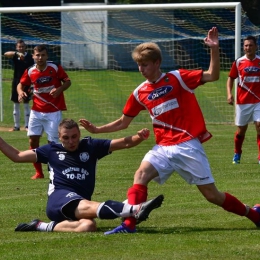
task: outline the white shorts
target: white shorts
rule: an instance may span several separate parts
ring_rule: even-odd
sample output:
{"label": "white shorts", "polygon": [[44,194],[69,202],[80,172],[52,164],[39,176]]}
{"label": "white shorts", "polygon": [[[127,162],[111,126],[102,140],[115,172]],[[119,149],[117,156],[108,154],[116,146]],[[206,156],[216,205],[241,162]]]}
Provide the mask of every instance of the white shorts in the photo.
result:
{"label": "white shorts", "polygon": [[251,104],[237,104],[236,107],[236,115],[235,124],[238,126],[244,126],[251,122],[260,122],[260,101],[259,103]]}
{"label": "white shorts", "polygon": [[191,184],[202,185],[207,184],[214,183],[214,179],[212,175],[208,160],[205,153],[202,145],[198,139],[193,139],[186,142],[178,144],[179,145],[165,146],[155,145],[152,150],[151,150],[144,156],[143,161],[147,161],[151,163],[155,168],[158,172],[159,176],[154,179],[158,183],[162,184],[176,171],[187,183]]}
{"label": "white shorts", "polygon": [[63,112],[59,111],[48,113],[44,113],[31,110],[29,119],[27,136],[32,136],[36,135],[41,136],[44,130],[47,135],[48,142],[49,141],[59,142],[58,131],[58,127],[60,122],[62,118],[62,113]]}

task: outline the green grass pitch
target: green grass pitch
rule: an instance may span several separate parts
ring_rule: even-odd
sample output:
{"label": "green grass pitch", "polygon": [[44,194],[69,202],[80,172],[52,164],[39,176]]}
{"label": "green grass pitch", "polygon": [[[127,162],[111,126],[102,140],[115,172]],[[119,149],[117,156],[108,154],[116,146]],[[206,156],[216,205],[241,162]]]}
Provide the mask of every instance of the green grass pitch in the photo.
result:
{"label": "green grass pitch", "polygon": [[[35,173],[31,164],[14,164],[0,153],[0,259],[7,260],[23,259],[44,260],[54,259],[59,260],[89,260],[130,260],[134,259],[151,260],[165,259],[173,260],[213,259],[230,260],[259,259],[260,233],[249,220],[226,212],[222,209],[205,201],[195,186],[188,185],[176,173],[163,185],[159,185],[153,182],[149,183],[149,199],[159,194],[164,194],[165,200],[162,207],[152,212],[149,219],[138,226],[138,233],[103,236],[104,232],[120,224],[120,219],[114,220],[97,220],[98,229],[97,233],[47,233],[43,232],[15,233],[14,229],[19,222],[27,222],[35,218],[39,218],[46,221],[45,209],[47,198],[48,175],[46,165],[43,169],[47,178],[33,181],[29,178]],[[253,125],[250,125],[244,144],[241,165],[232,165],[233,149],[233,142],[235,127],[232,123],[222,124],[213,123],[207,126],[214,137],[204,145],[217,186],[220,190],[229,192],[251,206],[260,202],[259,185],[260,167],[257,160],[256,134]],[[117,118],[121,113],[122,107],[131,90],[141,82],[141,77],[134,78],[132,72],[121,72],[119,79],[111,72],[101,72],[100,76],[110,78],[96,79],[97,72],[87,72],[85,81],[79,81],[80,73],[71,74],[73,86],[66,94],[68,109],[64,116],[72,117],[76,120],[82,117],[88,118],[99,125],[100,119],[105,123]],[[93,200],[100,201],[111,199],[122,201],[126,198],[127,189],[132,185],[134,173],[144,155],[154,145],[154,138],[152,134],[149,139],[138,146],[128,150],[118,151],[100,161],[97,170],[97,182]],[[217,121],[232,122],[232,107],[226,104],[225,89],[226,73],[222,72],[221,78],[216,84],[204,86],[196,93],[203,108],[206,118],[218,118]],[[4,78],[3,86],[4,104],[4,120],[1,124],[2,127],[12,127],[12,104],[9,100],[11,70],[9,76]],[[20,150],[28,149],[28,139],[25,131],[15,132],[0,131],[0,136]],[[132,134],[145,126],[152,130],[150,120],[141,116],[141,120],[124,131],[103,135],[93,135],[102,138],[115,138]],[[125,80],[125,84],[119,89],[117,81],[121,81],[121,75]],[[47,142],[45,134],[41,140],[41,145]],[[82,136],[90,135],[86,131],[82,130]],[[121,101],[116,100],[120,97]]]}
{"label": "green grass pitch", "polygon": [[[165,200],[162,207],[152,212],[149,219],[138,226],[138,233],[104,236],[103,232],[120,224],[120,219],[114,220],[97,220],[98,229],[97,233],[47,233],[43,232],[15,233],[14,228],[20,222],[25,222],[37,217],[47,222],[48,220],[45,214],[46,196],[48,181],[48,174],[44,165],[46,178],[34,181],[29,178],[34,172],[31,164],[15,164],[10,161],[0,154],[1,173],[0,178],[0,196],[1,212],[0,225],[1,229],[0,250],[0,259],[32,259],[36,260],[49,259],[103,259],[119,259],[126,260],[134,259],[189,259],[259,259],[259,250],[260,231],[247,219],[226,212],[220,208],[206,202],[196,187],[187,185],[176,173],[165,184],[161,186],[153,182],[149,183],[149,199],[161,193],[165,195]],[[245,140],[243,157],[240,165],[232,165],[234,126],[226,125],[208,125],[214,137],[204,145],[217,185],[220,190],[229,192],[251,206],[260,202],[259,187],[259,166],[257,162],[257,150],[254,126],[250,126]],[[148,140],[137,147],[128,150],[118,151],[100,161],[97,170],[97,185],[94,193],[93,200],[100,201],[111,199],[122,201],[126,198],[126,192],[133,180],[133,175],[146,151],[152,147],[154,142],[153,135]],[[28,141],[25,130],[18,132],[1,132],[1,137],[16,147],[22,150],[27,149]],[[143,126],[134,125],[121,132],[105,135],[95,135],[95,137],[104,137],[113,138],[134,133]],[[82,136],[89,134],[82,129]],[[42,143],[46,143],[46,139],[43,135]]]}

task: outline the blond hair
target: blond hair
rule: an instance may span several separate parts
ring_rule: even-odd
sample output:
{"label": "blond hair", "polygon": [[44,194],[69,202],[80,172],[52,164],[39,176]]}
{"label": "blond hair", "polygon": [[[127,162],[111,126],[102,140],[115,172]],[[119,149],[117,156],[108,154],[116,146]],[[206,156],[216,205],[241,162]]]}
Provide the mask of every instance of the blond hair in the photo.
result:
{"label": "blond hair", "polygon": [[161,62],[162,60],[162,56],[160,48],[156,43],[150,42],[145,42],[147,43],[138,44],[140,45],[136,46],[132,53],[132,58],[135,62],[152,61],[154,62],[158,60]]}

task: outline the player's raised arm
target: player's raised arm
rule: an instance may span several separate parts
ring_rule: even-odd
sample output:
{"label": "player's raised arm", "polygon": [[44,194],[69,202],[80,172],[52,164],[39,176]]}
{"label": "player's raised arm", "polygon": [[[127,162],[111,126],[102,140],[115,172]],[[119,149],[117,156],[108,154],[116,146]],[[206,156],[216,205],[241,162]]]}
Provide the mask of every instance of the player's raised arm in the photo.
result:
{"label": "player's raised arm", "polygon": [[133,117],[130,117],[123,115],[121,117],[114,121],[110,123],[98,127],[93,124],[89,121],[85,119],[80,119],[79,121],[81,126],[82,126],[88,131],[91,133],[97,134],[100,133],[105,133],[114,132],[125,129],[127,128],[133,119]]}
{"label": "player's raised arm", "polygon": [[129,148],[136,146],[142,142],[143,141],[149,138],[150,133],[149,129],[145,128],[143,129],[138,131],[136,135],[126,137],[117,139],[113,139],[111,142],[109,151],[114,151],[122,149]]}
{"label": "player's raised arm", "polygon": [[23,162],[36,162],[37,158],[36,157],[36,153],[32,150],[20,151],[7,143],[0,137],[0,151],[7,157],[14,162],[22,163]]}
{"label": "player's raised arm", "polygon": [[204,82],[210,82],[215,81],[219,79],[220,71],[220,63],[219,50],[219,46],[218,31],[216,27],[212,27],[208,32],[208,34],[206,38],[205,37],[204,42],[209,48],[210,46],[210,62],[208,70],[203,72],[203,75],[201,81]]}

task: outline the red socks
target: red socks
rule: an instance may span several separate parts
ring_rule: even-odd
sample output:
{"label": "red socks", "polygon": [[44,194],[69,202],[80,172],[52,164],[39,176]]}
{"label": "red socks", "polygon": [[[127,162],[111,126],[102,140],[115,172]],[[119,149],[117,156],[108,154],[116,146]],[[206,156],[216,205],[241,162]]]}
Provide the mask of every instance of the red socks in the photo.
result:
{"label": "red socks", "polygon": [[[36,175],[43,176],[44,176],[42,168],[42,164],[40,163],[33,163],[33,165],[36,171]],[[33,149],[37,147],[32,148],[31,146],[30,149]]]}
{"label": "red socks", "polygon": [[36,173],[38,173],[39,175],[43,175],[42,166],[42,164],[40,163],[33,163],[34,169],[35,167]]}
{"label": "red socks", "polygon": [[[146,186],[139,184],[134,184],[133,186],[128,189],[127,195],[128,199],[128,203],[132,205],[136,205],[146,201],[147,199],[147,186]],[[134,229],[136,224],[136,219],[133,217],[128,217],[130,218],[126,218],[124,222],[127,227],[131,229]]]}
{"label": "red socks", "polygon": [[[225,193],[226,198],[222,206],[223,209],[225,210],[241,216],[244,216],[251,220],[252,222],[257,223],[260,221],[260,214],[256,211],[251,208],[247,208],[247,206],[246,206],[235,197],[229,194],[230,193]],[[248,214],[247,212],[248,209]]]}
{"label": "red socks", "polygon": [[258,160],[260,160],[260,135],[257,135],[257,139],[258,153]]}

